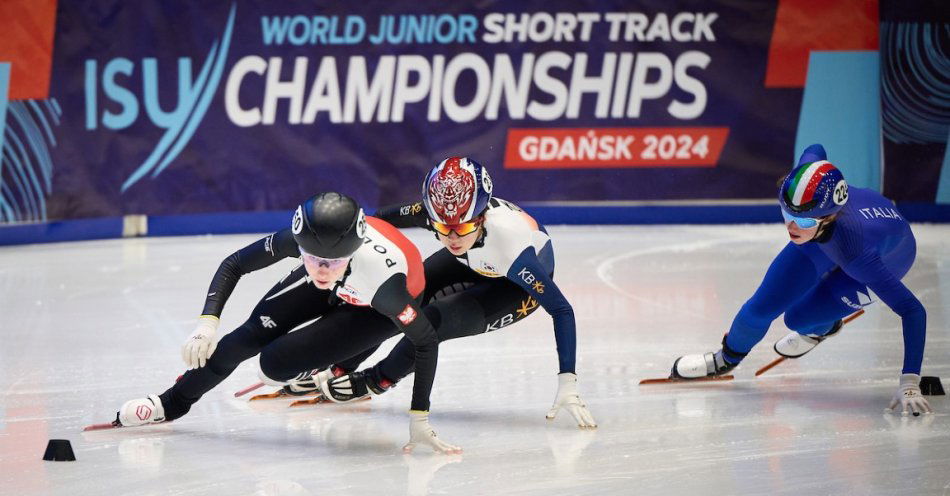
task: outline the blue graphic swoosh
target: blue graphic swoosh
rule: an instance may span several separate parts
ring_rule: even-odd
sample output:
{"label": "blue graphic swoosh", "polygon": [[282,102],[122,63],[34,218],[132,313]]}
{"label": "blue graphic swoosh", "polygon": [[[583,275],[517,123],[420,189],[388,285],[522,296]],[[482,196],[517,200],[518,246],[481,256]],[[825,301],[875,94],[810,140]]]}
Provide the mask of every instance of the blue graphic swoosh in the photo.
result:
{"label": "blue graphic swoosh", "polygon": [[[214,42],[196,83],[200,93],[197,103],[191,110],[184,123],[175,125],[168,129],[150,155],[127,179],[120,190],[124,192],[151,171],[153,178],[162,172],[170,162],[174,160],[191,138],[204,116],[220,81],[230,42],[236,10],[236,6],[233,2],[219,51],[218,40]],[[161,158],[161,163],[156,166]]]}

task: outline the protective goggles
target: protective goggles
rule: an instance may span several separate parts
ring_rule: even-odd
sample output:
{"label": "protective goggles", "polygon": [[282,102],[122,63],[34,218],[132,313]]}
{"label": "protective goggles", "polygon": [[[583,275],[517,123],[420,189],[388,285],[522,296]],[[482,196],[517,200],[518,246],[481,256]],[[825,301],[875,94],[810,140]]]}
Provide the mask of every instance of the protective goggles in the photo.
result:
{"label": "protective goggles", "polygon": [[457,224],[445,224],[430,220],[430,223],[437,232],[448,237],[453,230],[458,236],[465,236],[476,231],[481,224],[480,220]]}
{"label": "protective goggles", "polygon": [[812,228],[816,226],[820,223],[821,219],[808,217],[796,217],[789,214],[782,208],[782,214],[786,225],[791,222],[794,222],[799,228],[804,229],[808,229]]}
{"label": "protective goggles", "polygon": [[332,259],[319,257],[308,253],[301,248],[299,250],[304,263],[316,267],[324,266],[331,270],[335,270],[345,266],[350,261],[351,257],[336,258]]}

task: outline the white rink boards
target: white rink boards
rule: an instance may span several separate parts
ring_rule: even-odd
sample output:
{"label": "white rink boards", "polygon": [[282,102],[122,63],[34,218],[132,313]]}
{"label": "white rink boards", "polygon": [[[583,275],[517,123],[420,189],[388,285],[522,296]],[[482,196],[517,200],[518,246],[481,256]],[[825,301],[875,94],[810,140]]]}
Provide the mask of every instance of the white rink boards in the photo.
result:
{"label": "white rink boards", "polygon": [[[753,378],[754,371],[775,357],[770,344],[786,332],[780,318],[728,383],[638,387],[640,378],[665,376],[675,356],[715,350],[739,306],[753,293],[769,262],[785,243],[784,228],[776,224],[751,226],[551,227],[557,261],[556,280],[573,305],[578,322],[578,372],[580,392],[600,425],[594,433],[577,430],[564,411],[554,423],[543,419],[556,393],[557,362],[550,318],[541,311],[511,328],[443,344],[433,398],[432,423],[442,438],[465,448],[462,456],[399,453],[408,436],[409,381],[385,395],[354,406],[326,405],[288,410],[286,400],[251,404],[232,393],[256,380],[256,360],[248,361],[181,419],[166,425],[83,433],[83,425],[110,421],[124,400],[165,390],[183,369],[179,348],[192,329],[212,275],[222,258],[259,237],[250,235],[130,239],[0,248],[0,494],[7,495],[228,495],[615,494],[810,494],[950,494],[950,404],[945,397],[929,397],[938,414],[909,419],[882,414],[897,386],[903,352],[899,318],[880,303],[809,355]],[[905,280],[928,310],[928,336],[923,375],[939,375],[950,388],[950,226],[916,225],[918,260]],[[294,265],[288,260],[243,278],[222,315],[222,333],[242,323],[259,297]],[[71,440],[78,462],[45,462],[40,459],[49,438]],[[426,255],[438,246],[429,233],[408,232]]]}

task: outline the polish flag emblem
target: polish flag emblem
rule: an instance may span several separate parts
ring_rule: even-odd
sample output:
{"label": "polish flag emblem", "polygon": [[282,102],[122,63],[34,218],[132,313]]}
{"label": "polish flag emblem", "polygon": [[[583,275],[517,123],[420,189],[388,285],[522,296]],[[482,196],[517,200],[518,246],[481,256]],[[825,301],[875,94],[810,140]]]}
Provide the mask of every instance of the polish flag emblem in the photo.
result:
{"label": "polish flag emblem", "polygon": [[417,313],[411,306],[412,305],[407,305],[401,313],[397,317],[404,326],[407,326],[416,319]]}

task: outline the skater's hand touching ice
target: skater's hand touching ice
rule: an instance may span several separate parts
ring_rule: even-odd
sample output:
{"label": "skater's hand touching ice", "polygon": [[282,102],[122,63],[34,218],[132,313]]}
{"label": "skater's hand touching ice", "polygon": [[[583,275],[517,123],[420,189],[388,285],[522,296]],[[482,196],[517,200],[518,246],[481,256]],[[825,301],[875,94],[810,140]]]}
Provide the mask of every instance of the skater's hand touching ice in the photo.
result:
{"label": "skater's hand touching ice", "polygon": [[569,411],[576,421],[580,428],[596,428],[597,424],[586,406],[580,399],[577,389],[577,376],[573,373],[562,373],[558,375],[559,386],[557,394],[554,404],[545,417],[549,420],[553,420],[556,416],[559,409],[563,408]]}
{"label": "skater's hand touching ice", "polygon": [[410,413],[410,440],[403,448],[404,453],[411,453],[418,443],[431,447],[434,451],[447,454],[461,454],[463,449],[440,440],[428,421],[428,412],[411,410]]}
{"label": "skater's hand touching ice", "polygon": [[933,410],[926,398],[922,394],[919,386],[920,378],[919,374],[902,374],[901,376],[899,389],[893,398],[887,410],[889,413],[893,413],[898,404],[902,407],[901,413],[904,417],[910,414],[917,416],[923,413],[928,414],[932,414]]}

